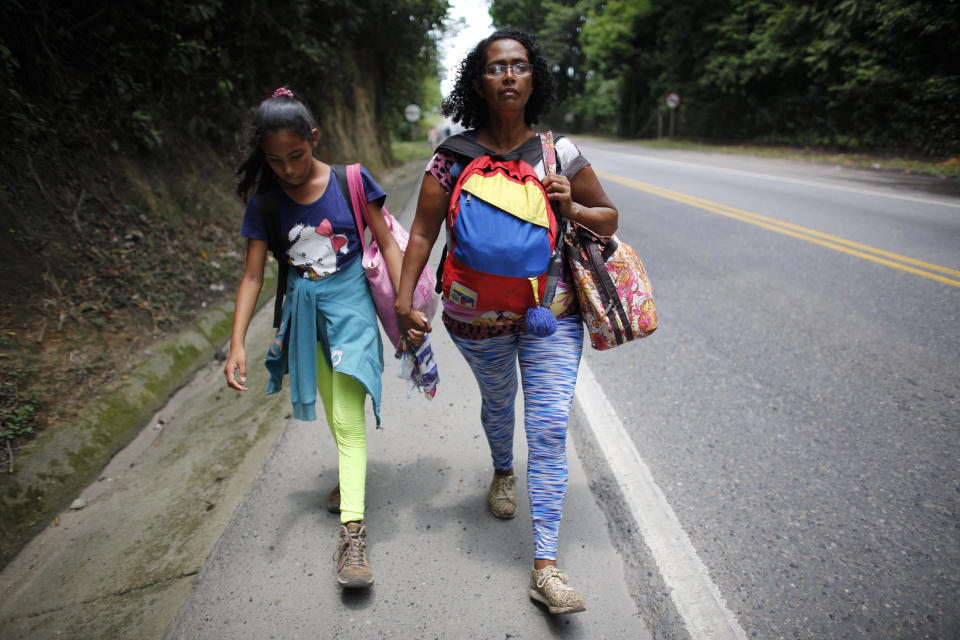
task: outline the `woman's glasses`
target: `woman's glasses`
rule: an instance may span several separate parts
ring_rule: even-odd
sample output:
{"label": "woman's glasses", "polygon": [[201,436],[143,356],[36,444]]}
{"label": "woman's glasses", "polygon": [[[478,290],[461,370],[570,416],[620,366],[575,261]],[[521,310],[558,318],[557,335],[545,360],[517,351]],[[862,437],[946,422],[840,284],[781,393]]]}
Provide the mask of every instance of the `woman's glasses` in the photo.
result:
{"label": "woman's glasses", "polygon": [[529,63],[517,63],[510,65],[505,65],[497,64],[488,66],[484,68],[484,75],[491,77],[502,77],[509,69],[516,77],[521,77],[529,75],[532,71],[532,65]]}

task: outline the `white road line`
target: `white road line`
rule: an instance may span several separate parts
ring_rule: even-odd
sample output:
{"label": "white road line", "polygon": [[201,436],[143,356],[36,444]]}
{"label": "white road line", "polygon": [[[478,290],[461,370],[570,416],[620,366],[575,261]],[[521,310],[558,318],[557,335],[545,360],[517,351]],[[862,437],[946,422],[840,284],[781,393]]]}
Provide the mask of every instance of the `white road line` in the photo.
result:
{"label": "white road line", "polygon": [[746,640],[746,634],[726,605],[718,589],[710,578],[706,567],[699,558],[690,540],[620,420],[585,361],[581,361],[575,396],[623,494],[629,511],[638,524],[641,534],[669,588],[671,597],[693,640],[718,640],[723,639]]}
{"label": "white road line", "polygon": [[[645,156],[640,156],[618,151],[603,150],[599,155],[606,154],[620,155],[635,161],[690,167],[722,173],[726,173],[787,183],[842,191],[875,197],[894,199],[912,202],[956,208],[960,208],[960,203],[884,192],[879,190],[851,187],[816,181],[737,169]],[[877,185],[878,189],[884,185]]]}

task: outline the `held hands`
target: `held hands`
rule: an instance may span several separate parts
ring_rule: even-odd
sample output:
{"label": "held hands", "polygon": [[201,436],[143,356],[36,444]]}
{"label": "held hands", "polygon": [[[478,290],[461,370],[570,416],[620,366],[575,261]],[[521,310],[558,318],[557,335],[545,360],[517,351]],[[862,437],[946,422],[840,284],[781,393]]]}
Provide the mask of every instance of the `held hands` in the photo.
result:
{"label": "held hands", "polygon": [[573,218],[575,213],[575,206],[573,201],[570,182],[568,178],[560,174],[549,173],[542,181],[549,200],[554,203],[559,214],[566,218]]}
{"label": "held hands", "polygon": [[432,332],[432,327],[427,318],[426,314],[418,310],[412,308],[405,312],[397,311],[398,325],[402,334],[411,345],[420,346],[426,333]]}
{"label": "held hands", "polygon": [[246,357],[244,347],[231,348],[224,370],[228,386],[241,391],[249,390],[243,385],[246,381]]}

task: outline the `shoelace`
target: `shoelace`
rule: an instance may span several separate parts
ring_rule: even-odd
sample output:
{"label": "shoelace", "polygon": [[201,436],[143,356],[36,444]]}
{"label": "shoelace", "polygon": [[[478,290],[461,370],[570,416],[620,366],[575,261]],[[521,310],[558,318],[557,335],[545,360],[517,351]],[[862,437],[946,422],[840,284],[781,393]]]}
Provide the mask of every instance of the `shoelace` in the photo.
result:
{"label": "shoelace", "polygon": [[512,498],[509,491],[513,490],[516,478],[515,474],[508,476],[501,476],[501,480],[497,484],[496,491],[493,499],[499,500],[501,499],[510,501]]}
{"label": "shoelace", "polygon": [[365,548],[365,527],[361,527],[358,531],[352,533],[345,527],[343,527],[347,535],[341,535],[335,560],[339,557],[338,568],[343,568],[344,566],[363,565],[363,556]]}
{"label": "shoelace", "polygon": [[547,581],[553,578],[557,579],[560,583],[559,585],[555,585],[557,589],[568,591],[574,591],[576,590],[568,585],[569,579],[565,573],[554,566],[548,566],[546,573],[539,578],[536,583],[538,588],[543,588]]}

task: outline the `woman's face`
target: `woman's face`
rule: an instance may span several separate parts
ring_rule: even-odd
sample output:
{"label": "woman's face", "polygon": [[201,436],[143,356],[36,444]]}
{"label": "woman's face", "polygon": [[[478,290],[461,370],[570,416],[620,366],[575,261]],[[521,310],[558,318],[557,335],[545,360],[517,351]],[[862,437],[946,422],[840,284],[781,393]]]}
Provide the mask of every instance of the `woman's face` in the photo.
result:
{"label": "woman's face", "polygon": [[[512,69],[507,69],[498,77],[484,72],[475,86],[476,90],[484,99],[491,110],[498,111],[523,110],[533,91],[533,74],[519,75]],[[489,44],[484,66],[485,70],[494,65],[508,66],[522,63],[529,64],[529,58],[526,49],[520,42],[510,39],[500,39]]]}
{"label": "woman's face", "polygon": [[316,146],[318,137],[318,129],[313,129],[311,140],[306,140],[290,130],[280,130],[264,138],[260,145],[265,155],[268,164],[275,173],[280,181],[290,188],[300,186],[306,182],[310,176],[313,169],[313,161],[312,150]]}

